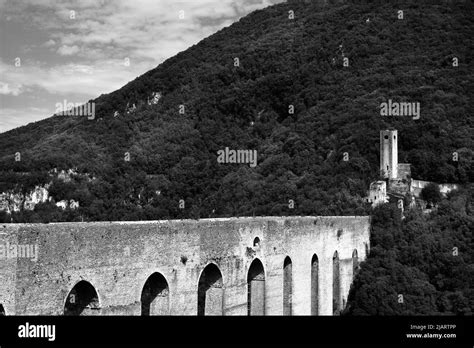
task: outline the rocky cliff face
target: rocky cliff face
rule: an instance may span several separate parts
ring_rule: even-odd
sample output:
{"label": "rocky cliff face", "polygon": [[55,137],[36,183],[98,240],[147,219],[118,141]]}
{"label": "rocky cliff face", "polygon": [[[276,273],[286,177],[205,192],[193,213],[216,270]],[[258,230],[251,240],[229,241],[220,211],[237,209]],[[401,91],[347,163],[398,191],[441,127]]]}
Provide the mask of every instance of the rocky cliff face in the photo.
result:
{"label": "rocky cliff face", "polygon": [[4,211],[8,213],[21,211],[22,210],[33,210],[36,204],[46,202],[50,198],[48,190],[49,185],[43,186],[36,186],[34,190],[25,195],[20,193],[15,193],[11,191],[4,192],[0,194],[0,211]]}
{"label": "rocky cliff face", "polygon": [[[6,213],[18,212],[24,210],[33,210],[37,204],[54,201],[54,197],[51,196],[49,190],[52,183],[52,180],[43,185],[36,185],[34,189],[25,194],[13,189],[7,190],[0,193],[0,212],[8,212]],[[49,171],[49,175],[53,178],[56,178],[61,181],[67,183],[71,182],[73,177],[78,174],[74,169],[62,170],[52,169],[54,170]],[[55,203],[59,208],[66,209],[66,208],[77,209],[79,205],[78,201],[72,200],[59,200]]]}

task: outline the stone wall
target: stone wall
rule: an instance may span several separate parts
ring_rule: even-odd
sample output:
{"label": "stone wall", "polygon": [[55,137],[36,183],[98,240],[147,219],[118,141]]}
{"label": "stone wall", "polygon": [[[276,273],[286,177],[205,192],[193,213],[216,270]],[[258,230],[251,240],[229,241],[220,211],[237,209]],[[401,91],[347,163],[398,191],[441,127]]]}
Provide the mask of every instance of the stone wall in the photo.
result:
{"label": "stone wall", "polygon": [[387,192],[403,196],[410,192],[410,185],[411,181],[410,180],[402,179],[394,179],[389,181]]}
{"label": "stone wall", "polygon": [[[89,282],[97,291],[99,306],[98,315],[140,315],[142,291],[148,278],[156,272],[164,276],[169,287],[166,293],[170,315],[196,315],[198,304],[198,284],[203,269],[213,262],[222,274],[222,301],[222,315],[247,315],[248,286],[247,281],[249,266],[257,258],[264,266],[264,311],[266,315],[283,315],[283,263],[287,256],[291,257],[292,283],[291,307],[293,315],[309,315],[311,311],[311,260],[316,253],[319,263],[319,315],[332,315],[332,259],[336,250],[339,255],[342,299],[345,304],[352,279],[352,254],[356,249],[359,262],[364,260],[368,249],[370,228],[369,217],[257,217],[253,218],[236,218],[139,222],[116,222],[39,224],[0,224],[0,244],[37,245],[39,253],[36,262],[29,258],[0,258],[0,302],[8,315],[63,315],[68,296],[75,285],[82,280]],[[254,247],[254,240],[258,237],[261,242]]]}
{"label": "stone wall", "polygon": [[384,181],[378,181],[370,183],[370,186],[367,199],[367,202],[371,203],[374,207],[380,204],[383,204],[388,202],[387,193],[386,182]]}
{"label": "stone wall", "polygon": [[[423,188],[433,182],[418,180],[413,180],[411,181],[410,192],[417,198],[419,198],[422,190]],[[440,191],[443,195],[446,195],[453,190],[455,190],[459,188],[459,184],[444,183],[446,184],[438,184]]]}
{"label": "stone wall", "polygon": [[410,180],[411,178],[411,164],[403,163],[398,163],[398,178],[404,180]]}

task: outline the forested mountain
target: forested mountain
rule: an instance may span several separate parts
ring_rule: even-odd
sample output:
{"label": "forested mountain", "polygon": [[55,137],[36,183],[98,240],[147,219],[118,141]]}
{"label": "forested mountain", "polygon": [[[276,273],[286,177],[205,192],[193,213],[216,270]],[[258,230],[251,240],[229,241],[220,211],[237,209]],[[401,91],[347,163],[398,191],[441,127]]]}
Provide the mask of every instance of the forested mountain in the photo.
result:
{"label": "forested mountain", "polygon": [[[39,204],[34,211],[17,214],[14,221],[121,220],[267,215],[360,215],[369,212],[363,200],[369,183],[378,176],[379,130],[389,128],[398,129],[400,162],[412,163],[412,177],[439,182],[467,183],[473,181],[472,152],[473,25],[471,2],[383,2],[349,1],[324,6],[317,2],[294,1],[256,11],[172,58],[114,92],[96,98],[96,118],[57,116],[0,134],[0,193],[9,190],[22,192],[53,179],[46,173],[53,169],[76,169],[80,173],[69,183],[54,179],[50,190],[55,200],[72,199],[80,202],[78,211],[61,211],[52,203]],[[380,116],[380,104],[388,100],[418,102],[422,105],[420,119]],[[225,148],[258,150],[257,166],[217,163],[217,151]],[[147,103],[155,91],[163,95],[157,103]],[[452,161],[453,152],[459,153],[459,162]],[[15,161],[16,152],[21,152],[21,161]]]}

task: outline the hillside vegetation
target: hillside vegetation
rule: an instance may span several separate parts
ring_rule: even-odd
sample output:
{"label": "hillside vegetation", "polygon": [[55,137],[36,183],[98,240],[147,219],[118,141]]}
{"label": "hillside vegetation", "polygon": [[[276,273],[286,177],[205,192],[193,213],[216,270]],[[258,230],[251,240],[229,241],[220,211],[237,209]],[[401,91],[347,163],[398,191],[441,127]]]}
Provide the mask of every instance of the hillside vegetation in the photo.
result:
{"label": "hillside vegetation", "polygon": [[474,221],[473,210],[474,186],[470,188],[462,192],[453,192],[448,199],[442,201],[437,210],[428,215],[423,215],[416,211],[410,212],[402,222],[400,218],[400,211],[393,205],[383,205],[375,210],[372,220],[371,249],[369,258],[363,263],[352,285],[344,315],[474,315]]}
{"label": "hillside vegetation", "polygon": [[[53,180],[51,192],[55,200],[72,199],[80,202],[78,211],[59,211],[53,203],[39,204],[34,212],[22,212],[14,216],[14,221],[121,220],[267,215],[361,215],[369,211],[363,200],[370,182],[378,176],[379,130],[393,127],[399,131],[399,160],[412,164],[412,177],[439,182],[469,183],[473,181],[472,150],[473,25],[471,2],[457,2],[434,5],[427,2],[348,2],[325,6],[314,3],[297,2],[276,5],[253,13],[170,59],[116,91],[96,98],[96,118],[57,116],[0,134],[0,191],[25,192],[43,178],[44,183],[53,179],[44,174],[54,168],[63,169],[75,168],[92,179],[78,175],[69,183]],[[388,99],[421,103],[421,118],[380,116],[380,104]],[[217,151],[225,148],[258,150],[258,161],[255,169],[245,164],[221,164],[217,162]],[[146,104],[154,91],[163,96],[155,106]],[[21,152],[22,160],[15,163],[14,154]],[[396,18],[399,9],[404,10],[404,19]],[[459,162],[452,161],[454,151],[459,153]],[[349,66],[343,67],[343,58],[349,58]],[[295,19],[289,19],[289,10],[294,11]],[[127,106],[138,107],[127,114]],[[460,66],[452,67],[455,56]]]}

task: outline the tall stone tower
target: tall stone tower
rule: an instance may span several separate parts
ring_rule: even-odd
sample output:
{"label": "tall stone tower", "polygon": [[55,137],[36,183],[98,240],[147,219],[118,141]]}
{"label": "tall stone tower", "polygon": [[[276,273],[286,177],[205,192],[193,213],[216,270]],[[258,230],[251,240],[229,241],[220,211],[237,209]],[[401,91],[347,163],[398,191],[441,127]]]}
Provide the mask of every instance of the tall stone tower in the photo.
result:
{"label": "tall stone tower", "polygon": [[380,170],[382,178],[394,179],[398,178],[398,137],[397,130],[381,130],[380,133]]}

